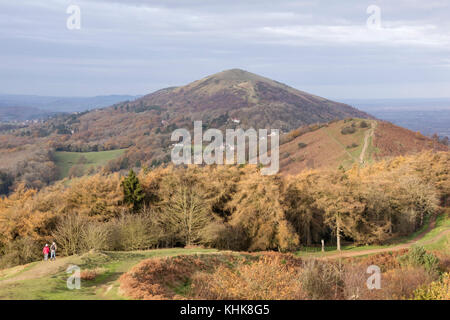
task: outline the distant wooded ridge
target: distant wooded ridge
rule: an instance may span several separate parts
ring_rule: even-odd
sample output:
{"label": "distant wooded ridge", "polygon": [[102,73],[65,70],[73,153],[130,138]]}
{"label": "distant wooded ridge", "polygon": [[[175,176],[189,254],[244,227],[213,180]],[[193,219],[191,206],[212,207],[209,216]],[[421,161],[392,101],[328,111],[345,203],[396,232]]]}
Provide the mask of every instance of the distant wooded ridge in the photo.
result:
{"label": "distant wooded ridge", "polygon": [[133,101],[141,96],[129,95],[108,95],[88,97],[72,97],[50,96],[26,95],[20,95],[0,94],[0,109],[7,107],[23,107],[39,109],[42,111],[61,112],[71,112],[84,111],[109,106],[119,102],[128,101],[126,100]]}

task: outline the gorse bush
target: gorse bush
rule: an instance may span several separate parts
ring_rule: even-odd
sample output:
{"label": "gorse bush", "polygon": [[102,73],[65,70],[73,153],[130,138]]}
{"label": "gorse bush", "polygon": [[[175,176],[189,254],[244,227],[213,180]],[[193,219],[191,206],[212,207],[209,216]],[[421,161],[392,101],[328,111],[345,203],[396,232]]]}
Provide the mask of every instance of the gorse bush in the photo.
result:
{"label": "gorse bush", "polygon": [[362,120],[364,121],[361,121],[359,125],[361,129],[362,128],[368,128],[369,126],[369,125],[366,121]]}
{"label": "gorse bush", "polygon": [[345,135],[348,134],[352,134],[356,132],[356,128],[353,126],[346,126],[341,129],[341,134]]}
{"label": "gorse bush", "polygon": [[399,256],[399,260],[402,264],[407,265],[418,267],[423,267],[430,275],[435,275],[439,273],[439,259],[433,254],[428,252],[421,246],[415,246],[406,254],[400,257]]}
{"label": "gorse bush", "polygon": [[417,289],[414,293],[414,300],[450,300],[450,273],[444,273],[439,281],[435,281],[428,285],[425,285]]}

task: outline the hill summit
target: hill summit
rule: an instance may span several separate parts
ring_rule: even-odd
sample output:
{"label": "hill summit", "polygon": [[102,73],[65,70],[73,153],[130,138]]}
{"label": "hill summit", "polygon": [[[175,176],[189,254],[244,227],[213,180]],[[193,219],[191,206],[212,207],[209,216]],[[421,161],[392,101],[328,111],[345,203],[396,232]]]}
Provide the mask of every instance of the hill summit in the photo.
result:
{"label": "hill summit", "polygon": [[304,92],[298,90],[276,81],[239,69],[232,69],[217,73],[183,86],[163,89],[145,96],[131,104],[142,106],[158,106],[168,111],[168,118],[176,122],[181,118],[189,117],[193,120],[199,120],[216,127],[223,127],[228,119],[238,119],[242,127],[267,128],[276,128],[287,131],[312,123],[323,122],[350,117],[369,118],[369,115],[345,104],[336,102]]}

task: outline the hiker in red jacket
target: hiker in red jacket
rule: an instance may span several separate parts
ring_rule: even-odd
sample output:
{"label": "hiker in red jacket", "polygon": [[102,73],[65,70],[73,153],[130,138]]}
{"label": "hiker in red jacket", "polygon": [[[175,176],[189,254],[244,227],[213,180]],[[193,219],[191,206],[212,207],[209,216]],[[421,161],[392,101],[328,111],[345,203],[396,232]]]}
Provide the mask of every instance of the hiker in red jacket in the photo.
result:
{"label": "hiker in red jacket", "polygon": [[49,244],[45,244],[44,249],[43,247],[44,260],[47,261],[48,259],[48,255],[50,251],[50,249],[48,245]]}

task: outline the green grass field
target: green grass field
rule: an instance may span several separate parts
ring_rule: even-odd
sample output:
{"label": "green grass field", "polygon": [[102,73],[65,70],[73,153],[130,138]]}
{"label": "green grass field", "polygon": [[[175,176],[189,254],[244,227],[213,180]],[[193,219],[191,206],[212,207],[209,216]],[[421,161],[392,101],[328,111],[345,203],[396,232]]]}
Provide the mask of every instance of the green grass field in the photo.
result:
{"label": "green grass field", "polygon": [[77,164],[80,158],[83,156],[86,158],[86,162],[81,165],[85,174],[91,167],[96,168],[99,166],[103,166],[109,161],[115,159],[123,154],[127,149],[120,149],[118,150],[105,151],[95,152],[54,152],[54,158],[55,162],[59,170],[59,174],[58,178],[61,179],[68,177],[68,175],[70,168]]}

